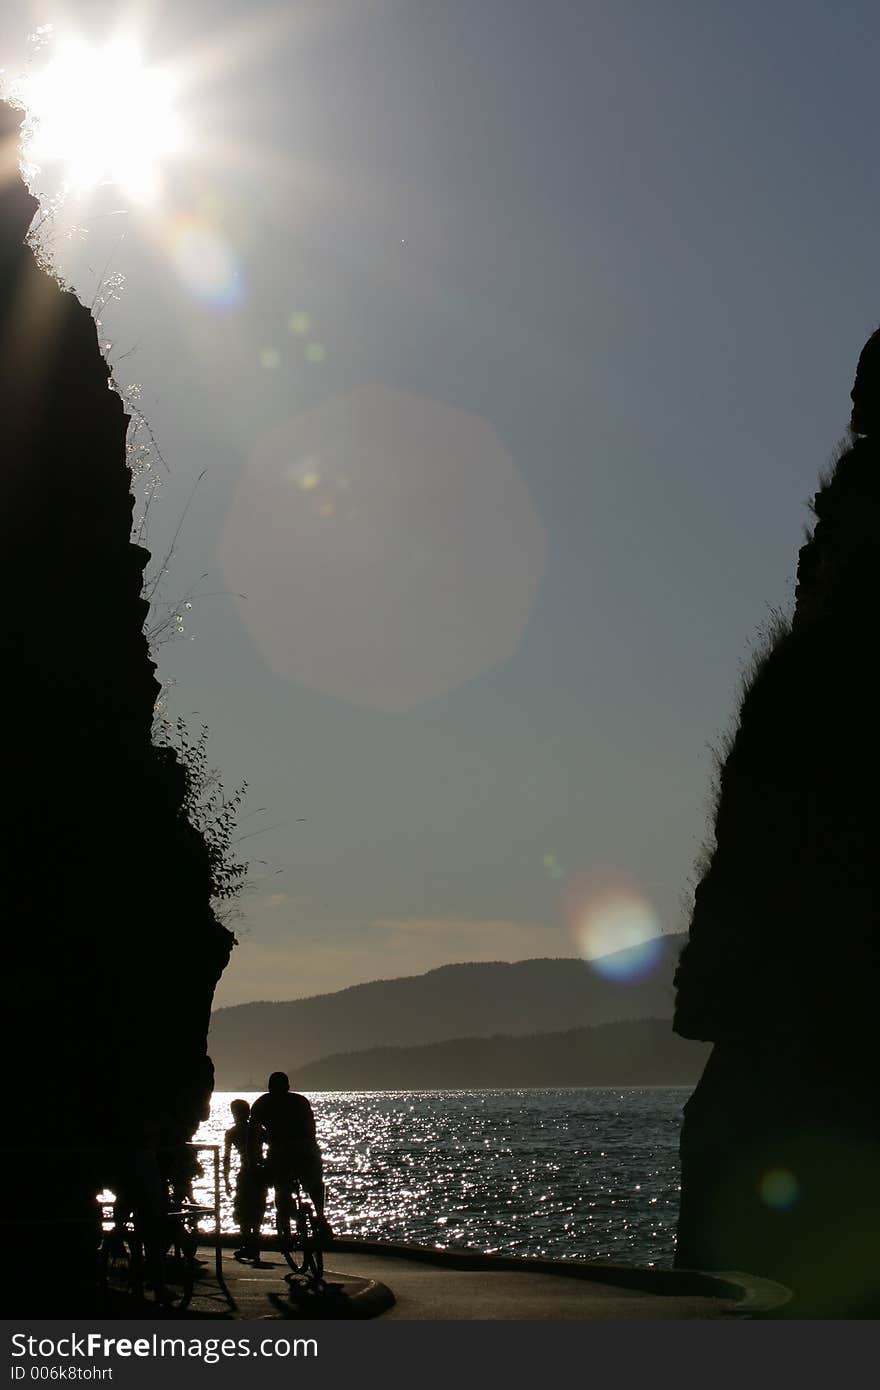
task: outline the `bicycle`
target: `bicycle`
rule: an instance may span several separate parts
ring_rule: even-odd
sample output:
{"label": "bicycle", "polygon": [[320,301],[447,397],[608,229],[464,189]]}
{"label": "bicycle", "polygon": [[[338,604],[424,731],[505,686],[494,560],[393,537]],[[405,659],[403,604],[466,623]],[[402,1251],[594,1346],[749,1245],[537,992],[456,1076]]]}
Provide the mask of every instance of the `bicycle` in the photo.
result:
{"label": "bicycle", "polygon": [[[141,1301],[147,1287],[151,1287],[157,1303],[182,1311],[188,1307],[192,1297],[197,1271],[198,1232],[196,1223],[206,1210],[192,1205],[162,1214],[158,1235],[153,1241],[146,1242],[140,1223],[130,1216],[126,1218],[117,1217],[111,1229],[104,1232],[99,1251],[99,1285],[104,1294],[120,1292]],[[151,1255],[146,1254],[151,1244],[153,1248]]]}
{"label": "bicycle", "polygon": [[305,1276],[307,1281],[316,1286],[323,1285],[323,1250],[318,1230],[316,1213],[311,1201],[301,1190],[299,1183],[294,1182],[289,1191],[275,1191],[276,1214],[275,1221],[279,1247],[293,1274]]}
{"label": "bicycle", "polygon": [[145,1283],[143,1244],[132,1222],[116,1221],[111,1229],[103,1233],[99,1253],[99,1286],[104,1295],[113,1292],[123,1292],[141,1301]]}

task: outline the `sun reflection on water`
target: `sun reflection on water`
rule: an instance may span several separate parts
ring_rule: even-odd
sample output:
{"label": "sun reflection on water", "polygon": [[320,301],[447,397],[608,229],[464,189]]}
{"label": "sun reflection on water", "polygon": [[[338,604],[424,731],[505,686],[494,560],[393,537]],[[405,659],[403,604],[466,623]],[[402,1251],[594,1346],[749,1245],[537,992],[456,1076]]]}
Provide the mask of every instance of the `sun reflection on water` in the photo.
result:
{"label": "sun reflection on water", "polygon": [[[489,1252],[569,1258],[605,1258],[632,1263],[669,1264],[672,1258],[679,1185],[677,1150],[681,1108],[689,1091],[681,1088],[617,1090],[596,1088],[557,1090],[312,1093],[311,1098],[325,1159],[329,1217],[338,1234],[448,1248],[458,1246]],[[219,1143],[230,1120],[229,1103],[236,1093],[215,1093],[210,1120],[199,1130],[199,1140]],[[224,1198],[223,1229],[234,1230],[230,1199]]]}

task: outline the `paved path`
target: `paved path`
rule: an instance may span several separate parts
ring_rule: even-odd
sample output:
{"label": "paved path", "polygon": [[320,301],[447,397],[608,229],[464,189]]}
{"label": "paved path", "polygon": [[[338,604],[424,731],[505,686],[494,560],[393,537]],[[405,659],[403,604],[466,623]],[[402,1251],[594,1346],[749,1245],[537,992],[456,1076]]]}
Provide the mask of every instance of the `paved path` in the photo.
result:
{"label": "paved path", "polygon": [[224,1275],[235,1308],[228,1307],[213,1277],[213,1260],[206,1264],[188,1315],[242,1318],[356,1318],[380,1316],[390,1320],[648,1320],[715,1319],[761,1312],[783,1303],[787,1292],[778,1286],[743,1275],[714,1276],[645,1269],[540,1261],[517,1261],[465,1255],[451,1256],[404,1247],[387,1247],[387,1253],[365,1243],[346,1242],[326,1255],[326,1292],[315,1295],[299,1281],[286,1282],[287,1267],[280,1255],[267,1251],[259,1267],[224,1256]]}

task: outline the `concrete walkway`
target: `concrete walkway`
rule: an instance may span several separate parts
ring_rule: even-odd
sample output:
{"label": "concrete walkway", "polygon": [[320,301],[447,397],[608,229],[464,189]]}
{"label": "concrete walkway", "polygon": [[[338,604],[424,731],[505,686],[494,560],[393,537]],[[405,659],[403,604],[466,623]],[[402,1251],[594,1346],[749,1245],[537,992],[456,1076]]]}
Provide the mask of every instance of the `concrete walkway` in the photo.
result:
{"label": "concrete walkway", "polygon": [[709,1319],[752,1316],[783,1306],[789,1295],[781,1286],[741,1274],[714,1275],[624,1266],[493,1257],[344,1240],[325,1255],[325,1289],[316,1293],[298,1279],[284,1280],[289,1271],[281,1255],[266,1251],[258,1267],[225,1254],[222,1268],[232,1307],[215,1281],[210,1250],[203,1250],[206,1261],[187,1316],[250,1319],[275,1318],[385,1318],[391,1320],[660,1320]]}

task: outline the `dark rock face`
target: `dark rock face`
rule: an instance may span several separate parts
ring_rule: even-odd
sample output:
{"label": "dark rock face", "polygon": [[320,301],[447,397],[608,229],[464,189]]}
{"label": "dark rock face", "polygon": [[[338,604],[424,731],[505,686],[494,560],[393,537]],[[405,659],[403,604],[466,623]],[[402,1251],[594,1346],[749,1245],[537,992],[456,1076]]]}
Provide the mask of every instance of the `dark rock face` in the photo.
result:
{"label": "dark rock face", "polygon": [[127,415],[109,380],[91,314],[37,265],[24,239],[35,205],[15,170],[20,114],[0,105],[0,137],[5,177],[0,185],[0,454],[3,482],[0,546],[4,575],[0,629],[3,785],[0,838],[3,872],[2,1020],[17,1116],[8,1121],[1,1208],[9,1248],[21,1254],[20,1304],[30,1313],[48,1315],[45,1228],[30,1221],[65,1221],[52,1235],[54,1251],[65,1246],[66,1284],[57,1294],[67,1310],[77,1286],[86,1291],[96,1232],[94,1193],[112,1178],[117,1155],[189,1139],[204,1112],[213,1085],[206,1040],[213,991],[233,941],[211,911],[211,874],[207,848],[183,811],[187,776],[171,749],[152,746],[151,725],[158,687],[143,630],[147,607],[140,594],[148,552],[130,543],[133,499],[126,457]]}
{"label": "dark rock face", "polygon": [[803,1308],[832,1313],[880,1308],[880,1122],[876,1083],[876,1018],[880,938],[877,787],[880,776],[877,690],[871,654],[876,626],[880,529],[880,332],[862,352],[854,388],[851,443],[814,499],[815,527],[799,558],[795,616],[753,675],[721,776],[712,860],[696,892],[690,934],[677,971],[676,1032],[716,1044],[686,1113],[682,1137],[682,1196],[677,1263],[683,1267],[743,1268],[793,1285]]}

